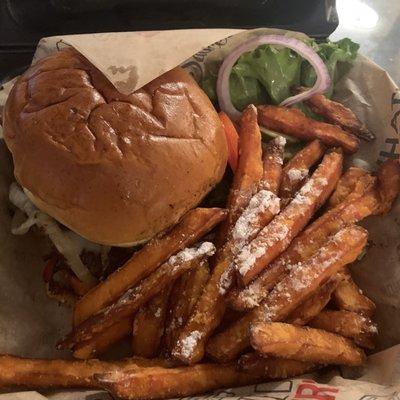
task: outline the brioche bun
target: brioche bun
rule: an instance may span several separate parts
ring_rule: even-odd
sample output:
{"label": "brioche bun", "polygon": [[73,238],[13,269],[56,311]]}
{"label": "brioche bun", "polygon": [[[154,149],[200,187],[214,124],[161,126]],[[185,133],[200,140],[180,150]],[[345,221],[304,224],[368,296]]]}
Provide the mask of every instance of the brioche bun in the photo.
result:
{"label": "brioche bun", "polygon": [[75,50],[68,49],[42,59],[31,67],[18,79],[9,96],[4,111],[4,139],[13,156],[15,176],[36,206],[78,234],[96,243],[125,246],[144,242],[174,224],[189,210],[196,206],[223,176],[227,159],[226,141],[217,113],[208,98],[189,74],[179,67],[164,74],[130,95],[123,95],[89,62]]}

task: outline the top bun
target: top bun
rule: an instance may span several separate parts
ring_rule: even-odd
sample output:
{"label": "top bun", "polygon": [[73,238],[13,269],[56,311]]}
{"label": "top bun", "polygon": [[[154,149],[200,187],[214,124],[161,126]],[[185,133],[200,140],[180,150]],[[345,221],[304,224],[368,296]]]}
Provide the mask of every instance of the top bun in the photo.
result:
{"label": "top bun", "polygon": [[15,177],[38,207],[80,235],[96,243],[125,246],[141,243],[174,224],[189,210],[197,205],[222,177],[227,161],[226,141],[217,113],[208,98],[189,74],[179,67],[164,74],[130,95],[123,95],[84,57],[72,49],[68,49],[41,60],[28,69],[17,81],[8,98],[4,112],[4,139],[13,156]]}

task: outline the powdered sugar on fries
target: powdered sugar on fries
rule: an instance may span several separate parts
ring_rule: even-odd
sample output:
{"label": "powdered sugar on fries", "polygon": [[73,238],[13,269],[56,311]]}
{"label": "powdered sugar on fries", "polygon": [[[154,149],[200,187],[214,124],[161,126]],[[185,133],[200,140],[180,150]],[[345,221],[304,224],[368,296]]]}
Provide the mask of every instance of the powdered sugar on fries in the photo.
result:
{"label": "powdered sugar on fries", "polygon": [[309,170],[307,169],[300,169],[292,168],[287,171],[287,175],[290,181],[296,181],[298,182],[304,179],[308,174]]}
{"label": "powdered sugar on fries", "polygon": [[[209,242],[203,242],[197,247],[186,248],[175,255],[171,256],[166,263],[173,267],[177,267],[182,264],[190,261],[196,258],[213,256],[215,253],[216,249],[213,243]],[[108,313],[114,308],[118,308],[119,305],[122,305],[134,298],[140,294],[142,290],[142,286],[140,283],[139,285],[126,291],[120,298],[117,302],[110,306],[106,309],[106,313]]]}
{"label": "powdered sugar on fries", "polygon": [[281,136],[277,136],[274,140],[273,138],[274,144],[276,144],[281,149],[283,149],[286,144],[286,140],[285,138]]}
{"label": "powdered sugar on fries", "polygon": [[[279,214],[266,228],[269,232],[268,238],[266,237],[262,246],[255,247],[253,242],[251,242],[241,250],[235,260],[235,265],[240,274],[243,276],[250,270],[258,258],[264,255],[271,246],[278,242],[286,240],[289,232],[289,229],[285,221],[279,221]],[[328,179],[321,177],[313,178],[312,176],[309,181],[305,183],[285,210],[288,219],[289,219],[299,213],[297,205],[304,205],[311,204],[314,198],[320,195],[328,184]]]}
{"label": "powdered sugar on fries", "polygon": [[240,299],[248,308],[252,308],[258,306],[263,298],[263,296],[262,285],[258,282],[254,282],[247,287],[241,292],[239,293]]}
{"label": "powdered sugar on fries", "polygon": [[309,181],[304,184],[290,204],[302,204],[300,205],[310,204],[313,200],[307,195],[311,193],[314,196],[318,196],[324,189],[327,186],[328,182],[326,178],[318,178],[314,179],[312,177]]}
{"label": "powdered sugar on fries", "polygon": [[254,265],[255,261],[265,253],[265,249],[261,247],[258,247],[253,250],[250,245],[242,249],[236,260],[236,267],[240,274],[243,275]]}
{"label": "powdered sugar on fries", "polygon": [[372,322],[370,318],[366,318],[366,317],[360,314],[358,314],[359,317],[362,322],[364,323],[363,330],[366,333],[378,334],[378,329],[375,323]]}
{"label": "powdered sugar on fries", "polygon": [[232,236],[234,241],[234,247],[238,250],[246,244],[248,238],[256,234],[258,230],[255,223],[260,215],[268,211],[274,215],[278,214],[280,210],[280,199],[273,193],[267,190],[261,190],[253,196],[250,201],[248,207],[244,210],[242,214],[238,219],[232,232]]}
{"label": "powdered sugar on fries", "polygon": [[267,321],[274,321],[277,311],[279,311],[279,307],[275,306],[269,306],[269,307],[265,309],[264,314],[264,320]]}
{"label": "powdered sugar on fries", "polygon": [[211,256],[215,254],[216,249],[213,243],[209,242],[204,242],[198,247],[186,248],[175,255],[171,256],[167,262],[172,265],[178,265],[184,262],[187,262],[195,258],[203,256]]}
{"label": "powdered sugar on fries", "polygon": [[179,341],[179,347],[180,345],[182,355],[189,358],[192,354],[194,349],[197,344],[198,341],[202,338],[203,334],[199,331],[192,331],[190,335],[184,338]]}
{"label": "powdered sugar on fries", "polygon": [[[310,282],[312,282],[313,276],[309,274],[303,274],[302,271],[304,268],[302,261],[296,264],[289,267],[290,271],[290,277],[292,281],[293,286],[295,290],[299,290],[305,287],[309,286]],[[340,257],[336,254],[328,258],[322,263],[319,263],[319,267],[323,269],[327,268],[337,261]],[[339,240],[339,238],[334,237],[333,241]],[[279,287],[279,284],[276,286]],[[310,269],[310,265],[308,268]],[[312,264],[311,267],[312,270]]]}
{"label": "powdered sugar on fries", "polygon": [[281,136],[279,136],[272,140],[272,142],[279,150],[279,152],[272,152],[274,153],[268,155],[267,158],[268,159],[280,165],[283,165],[283,154],[284,148],[286,144],[286,139]]}
{"label": "powdered sugar on fries", "polygon": [[219,293],[222,295],[224,295],[228,289],[232,286],[233,272],[232,267],[228,267],[227,270],[222,273],[219,284]]}
{"label": "powdered sugar on fries", "polygon": [[[313,258],[311,265],[310,263],[306,266],[301,262],[290,265],[286,268],[290,271],[288,279],[282,281],[277,284],[274,289],[274,294],[276,298],[285,297],[289,300],[291,300],[291,296],[286,285],[289,280],[290,286],[295,292],[298,292],[305,288],[310,286],[315,277],[314,274],[308,273],[313,270],[318,266],[319,269],[324,269],[328,268],[341,258],[339,254],[333,254],[329,257],[321,263],[319,258]],[[343,235],[343,231],[340,231],[330,239],[334,242],[340,243]],[[274,317],[274,311],[273,307],[269,307],[265,315],[268,320],[272,320]],[[322,248],[319,252],[323,252]]]}
{"label": "powdered sugar on fries", "polygon": [[162,311],[160,307],[155,311],[154,315],[156,318],[160,318],[161,317],[161,313]]}
{"label": "powdered sugar on fries", "polygon": [[265,241],[265,246],[253,249],[254,246],[251,246],[251,242],[248,246],[245,246],[239,254],[236,259],[236,267],[241,275],[245,275],[248,271],[254,264],[256,260],[260,257],[265,254],[266,250],[277,242],[284,240],[289,231],[289,229],[286,225],[282,224],[277,224],[271,227],[271,234]]}

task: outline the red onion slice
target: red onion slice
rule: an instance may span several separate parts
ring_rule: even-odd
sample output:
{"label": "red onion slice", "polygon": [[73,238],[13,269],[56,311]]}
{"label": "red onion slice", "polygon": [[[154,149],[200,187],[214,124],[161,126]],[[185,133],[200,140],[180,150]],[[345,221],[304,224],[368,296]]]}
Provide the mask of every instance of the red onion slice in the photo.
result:
{"label": "red onion slice", "polygon": [[313,49],[303,42],[297,39],[280,35],[263,35],[248,40],[235,48],[224,60],[218,72],[217,87],[217,93],[219,105],[222,111],[226,113],[233,119],[237,120],[241,114],[234,106],[231,101],[229,86],[229,79],[233,66],[242,54],[255,48],[263,44],[271,44],[280,45],[291,49],[296,52],[310,63],[316,71],[317,79],[313,87],[306,91],[290,97],[284,100],[280,105],[285,106],[289,106],[306,99],[317,93],[323,93],[330,87],[331,81],[328,70],[323,61]]}

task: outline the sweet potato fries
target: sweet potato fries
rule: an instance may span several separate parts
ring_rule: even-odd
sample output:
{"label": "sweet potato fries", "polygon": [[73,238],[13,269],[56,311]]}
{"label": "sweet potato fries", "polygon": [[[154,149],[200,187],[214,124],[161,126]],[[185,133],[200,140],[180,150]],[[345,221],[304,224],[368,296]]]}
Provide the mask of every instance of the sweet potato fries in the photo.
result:
{"label": "sweet potato fries", "polygon": [[[144,245],[122,267],[81,297],[75,307],[73,329],[60,344],[60,348],[72,348],[74,357],[85,360],[33,360],[0,355],[0,388],[21,386],[31,388],[70,387],[102,388],[121,399],[159,399],[197,395],[211,390],[286,378],[313,371],[327,364],[359,366],[365,361],[364,349],[373,349],[378,327],[372,319],[376,306],[361,290],[352,279],[349,266],[357,268],[357,259],[366,248],[368,231],[356,224],[364,218],[389,212],[400,191],[400,163],[393,160],[383,162],[376,174],[351,166],[342,175],[343,152],[354,153],[358,147],[358,137],[369,138],[369,134],[351,111],[322,96],[314,96],[307,103],[328,122],[311,120],[298,110],[276,106],[247,107],[240,118],[238,141],[235,133],[230,138],[238,147],[238,154],[231,153],[230,162],[234,174],[225,209],[213,208],[197,208],[189,212],[176,226]],[[309,142],[284,165],[285,139],[278,137],[263,145],[258,122],[274,130]],[[133,354],[148,357],[109,362],[92,359],[126,336],[131,336]],[[234,129],[227,115],[223,115],[224,124]]]}

